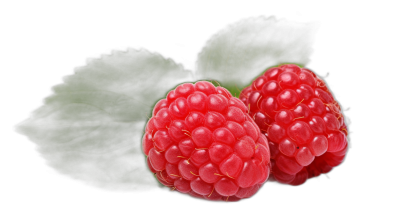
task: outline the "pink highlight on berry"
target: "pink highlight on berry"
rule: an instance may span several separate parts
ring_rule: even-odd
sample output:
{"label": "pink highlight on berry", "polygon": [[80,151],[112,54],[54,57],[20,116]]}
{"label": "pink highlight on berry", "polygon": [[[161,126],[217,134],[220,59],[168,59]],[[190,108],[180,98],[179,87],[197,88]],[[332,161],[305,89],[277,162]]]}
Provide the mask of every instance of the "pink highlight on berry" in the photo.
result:
{"label": "pink highlight on berry", "polygon": [[261,143],[260,144],[267,147],[268,149],[269,143],[265,135],[261,134],[260,136],[259,134],[259,138],[257,143]]}
{"label": "pink highlight on berry", "polygon": [[281,72],[282,72],[282,69],[280,68],[271,68],[267,70],[264,74],[264,75],[267,79],[268,80],[276,80]]}
{"label": "pink highlight on berry", "polygon": [[244,113],[248,113],[248,107],[245,105],[244,105],[242,101],[241,101],[237,98],[233,98],[232,96],[229,100],[229,106],[233,106],[240,109]]}
{"label": "pink highlight on berry", "polygon": [[325,126],[324,120],[320,117],[318,116],[314,116],[310,119],[309,119],[308,123],[310,127],[314,133],[324,133],[326,129]]}
{"label": "pink highlight on berry", "polygon": [[[263,111],[266,116],[270,117],[274,117],[279,107],[276,97],[263,97],[265,98],[261,100],[260,105],[260,110]],[[256,111],[259,109],[257,108],[251,108],[250,106],[250,112],[252,111]]]}
{"label": "pink highlight on berry", "polygon": [[177,118],[185,118],[189,111],[189,109],[186,98],[180,97],[170,104],[169,109],[169,113],[173,116]]}
{"label": "pink highlight on berry", "polygon": [[190,157],[190,162],[194,164],[197,167],[199,167],[210,160],[208,151],[205,149],[199,149],[201,150],[197,150],[193,151],[191,156]]}
{"label": "pink highlight on berry", "polygon": [[232,154],[220,163],[219,167],[223,175],[228,176],[228,177],[233,179],[237,177],[242,169],[243,167],[243,161],[238,155],[234,154]]}
{"label": "pink highlight on berry", "polygon": [[253,116],[254,121],[261,131],[266,132],[273,122],[273,119],[265,114],[259,111],[260,112],[256,112]]}
{"label": "pink highlight on berry", "polygon": [[170,91],[167,96],[167,100],[170,102],[173,102],[175,99],[179,97],[175,92],[175,90],[171,91]]}
{"label": "pink highlight on berry", "polygon": [[159,110],[156,115],[153,123],[156,129],[164,129],[169,126],[170,123],[172,119],[172,117],[169,112],[168,109],[169,108],[163,108]]}
{"label": "pink highlight on berry", "polygon": [[169,136],[168,131],[164,129],[165,130],[160,130],[155,133],[153,138],[154,142],[154,146],[156,147],[158,151],[164,151],[170,146],[174,143],[173,139]]}
{"label": "pink highlight on berry", "polygon": [[187,98],[189,107],[191,111],[205,111],[206,107],[206,103],[207,95],[202,92],[196,92],[192,94]]}
{"label": "pink highlight on berry", "polygon": [[276,96],[281,90],[281,89],[277,81],[269,81],[269,82],[265,84],[262,88],[262,93],[264,96],[267,95],[272,96]]}
{"label": "pink highlight on berry", "polygon": [[249,160],[252,165],[255,169],[254,175],[253,178],[252,182],[253,181],[251,185],[257,184],[266,180],[265,179],[266,172],[263,171],[264,167],[266,167],[261,164],[256,159],[252,159],[250,160]]}
{"label": "pink highlight on berry", "polygon": [[198,169],[195,165],[190,163],[189,160],[181,160],[178,165],[179,172],[184,179],[188,180],[192,180],[196,178],[197,175],[198,177]]}
{"label": "pink highlight on berry", "polygon": [[287,125],[287,124],[291,123],[294,118],[294,116],[292,112],[289,110],[283,109],[276,113],[275,117],[275,121],[279,124],[283,125]]}
{"label": "pink highlight on berry", "polygon": [[248,136],[250,136],[254,141],[258,141],[257,140],[259,136],[260,130],[250,122],[248,121],[247,121],[243,123],[243,126]]}
{"label": "pink highlight on berry", "polygon": [[208,149],[211,161],[216,164],[220,164],[222,160],[223,160],[232,153],[233,153],[233,149],[229,146],[223,144],[215,143]]}
{"label": "pink highlight on berry", "polygon": [[214,186],[205,182],[199,177],[197,177],[197,178],[191,181],[190,184],[191,187],[193,191],[201,195],[209,195],[212,191],[214,187],[212,187]]}
{"label": "pink highlight on berry", "polygon": [[212,83],[205,81],[198,81],[200,82],[196,82],[194,86],[195,86],[195,90],[198,91],[205,93],[208,97],[208,95],[216,93],[216,89]]}
{"label": "pink highlight on berry", "polygon": [[161,171],[165,169],[166,164],[166,160],[164,154],[158,151],[154,148],[152,148],[149,152],[149,157],[152,167],[157,171]]}
{"label": "pink highlight on berry", "polygon": [[300,82],[298,75],[292,72],[287,72],[285,71],[279,75],[278,80],[277,80],[279,84],[282,88],[289,88],[297,86]]}
{"label": "pink highlight on berry", "polygon": [[293,64],[284,64],[286,65],[282,65],[281,68],[281,70],[282,68],[284,72],[292,72],[296,74],[300,73],[301,71],[301,70],[297,65]]}
{"label": "pink highlight on berry", "polygon": [[236,122],[231,121],[227,121],[225,126],[234,136],[237,139],[247,134],[246,133],[246,132],[243,126],[243,125],[240,124]]}
{"label": "pink highlight on berry", "polygon": [[186,97],[193,93],[195,90],[194,85],[190,83],[185,83],[183,84],[178,86],[175,91],[176,94],[182,97]]}
{"label": "pink highlight on berry", "polygon": [[168,108],[169,104],[168,106],[168,100],[164,99],[163,99],[159,101],[158,101],[154,107],[153,109],[153,113],[152,113],[154,117],[157,114],[160,109],[164,108]]}
{"label": "pink highlight on berry", "polygon": [[215,129],[220,127],[224,125],[226,121],[224,116],[218,112],[210,111],[205,114],[204,125],[205,126],[210,130],[215,130]]}
{"label": "pink highlight on berry", "polygon": [[262,144],[259,144],[257,143],[254,153],[254,158],[258,159],[260,164],[268,165],[270,160],[270,153],[269,148],[268,148]]}
{"label": "pink highlight on berry", "polygon": [[256,181],[256,167],[251,160],[249,160],[244,163],[242,171],[237,180],[238,185],[242,188],[246,188],[252,186]]}
{"label": "pink highlight on berry", "polygon": [[328,135],[328,152],[336,152],[342,150],[343,150],[346,145],[347,142],[344,140],[346,139],[345,134],[342,133],[344,132],[337,131],[329,134]]}
{"label": "pink highlight on berry", "polygon": [[240,108],[234,106],[229,106],[225,115],[227,120],[232,121],[234,121],[238,123],[243,123],[245,119],[245,116],[243,112]]}
{"label": "pink highlight on berry", "polygon": [[181,140],[179,143],[178,142],[180,151],[185,157],[189,157],[194,150],[195,149],[195,145],[191,138],[189,138]]}
{"label": "pink highlight on berry", "polygon": [[287,132],[289,137],[294,140],[299,144],[303,144],[308,143],[311,139],[313,134],[308,124],[302,121],[295,121],[287,128],[288,132]]}
{"label": "pink highlight on berry", "polygon": [[222,112],[226,110],[228,106],[228,102],[227,98],[223,95],[219,94],[210,94],[212,95],[208,96],[207,103],[208,110],[213,111]]}
{"label": "pink highlight on berry", "polygon": [[261,76],[257,78],[252,84],[253,91],[254,90],[260,90],[261,87],[265,84],[267,80],[264,76]]}
{"label": "pink highlight on berry", "polygon": [[223,127],[224,128],[219,128],[214,131],[213,133],[213,137],[214,141],[229,145],[231,145],[235,143],[235,138],[234,136],[227,128]]}
{"label": "pink highlight on berry", "polygon": [[280,153],[281,153],[289,157],[293,157],[296,151],[297,146],[296,145],[290,138],[284,138],[279,144],[279,149]]}
{"label": "pink highlight on berry", "polygon": [[225,196],[231,196],[235,195],[238,191],[239,190],[239,186],[233,181],[229,178],[223,178],[217,182],[214,186],[215,186],[215,189],[220,195]]}
{"label": "pink highlight on berry", "polygon": [[166,167],[166,172],[170,178],[175,179],[173,180],[178,179],[182,176],[179,175],[179,170],[177,166],[172,164],[167,163],[165,169]]}
{"label": "pink highlight on berry", "polygon": [[185,119],[185,123],[188,128],[188,130],[192,131],[194,129],[203,124],[204,120],[204,114],[201,113],[196,111],[191,111]]}
{"label": "pink highlight on berry", "polygon": [[238,156],[244,160],[247,160],[251,158],[254,154],[255,148],[256,150],[256,145],[252,138],[248,136],[246,136],[237,141],[233,149]]}
{"label": "pink highlight on berry", "polygon": [[174,186],[179,192],[186,193],[190,192],[191,190],[190,182],[185,179],[181,178],[176,180],[175,179],[173,186],[174,184]]}
{"label": "pink highlight on berry", "polygon": [[268,132],[268,136],[272,141],[276,142],[280,142],[280,140],[287,136],[286,131],[286,129],[282,126],[276,123],[273,123],[269,128],[267,134]]}
{"label": "pink highlight on berry", "polygon": [[168,133],[169,135],[175,142],[178,141],[178,142],[183,139],[187,137],[187,136],[183,130],[187,130],[188,129],[183,120],[175,120],[173,121],[172,121],[168,129]]}
{"label": "pink highlight on berry", "polygon": [[251,87],[248,87],[244,88],[241,92],[239,96],[239,99],[243,102],[247,102],[247,100],[251,91],[252,91],[252,88]]}
{"label": "pink highlight on berry", "polygon": [[295,118],[293,119],[300,119],[307,120],[311,114],[311,113],[310,109],[305,105],[306,104],[300,103],[293,109],[293,114]]}
{"label": "pink highlight on berry", "polygon": [[315,94],[317,97],[323,101],[323,103],[331,103],[333,100],[333,98],[331,94],[319,88],[316,88],[315,90]]}
{"label": "pink highlight on berry", "polygon": [[154,147],[153,142],[153,137],[151,132],[148,132],[144,135],[142,143],[143,150],[146,156],[147,154],[148,156],[149,151]]}
{"label": "pink highlight on berry", "polygon": [[[271,164],[269,161],[267,166],[263,166],[266,165],[261,163],[259,164],[256,163],[256,164],[258,168],[261,172],[258,181],[257,179],[257,184],[261,184],[260,185],[266,181],[269,177],[271,168]],[[253,161],[254,163],[254,160]]]}
{"label": "pink highlight on berry", "polygon": [[295,157],[297,162],[301,165],[303,166],[307,166],[314,160],[314,156],[313,155],[308,147],[301,147],[297,152]]}
{"label": "pink highlight on berry", "polygon": [[255,91],[251,93],[248,98],[247,101],[250,106],[250,108],[255,108],[259,110],[260,109],[260,105],[259,103],[262,98],[262,95],[260,91]]}
{"label": "pink highlight on berry", "polygon": [[325,125],[328,131],[330,131],[339,130],[340,126],[340,124],[338,120],[334,114],[329,113],[327,114],[323,117],[323,118],[325,122]]}
{"label": "pink highlight on berry", "polygon": [[304,101],[308,101],[310,98],[314,96],[314,92],[311,86],[303,84],[304,85],[300,85],[299,88],[296,89],[296,92],[300,98],[304,99]]}
{"label": "pink highlight on berry", "polygon": [[232,96],[232,94],[226,89],[220,86],[216,87],[216,89],[217,93],[222,95],[226,97],[227,98],[231,98]]}
{"label": "pink highlight on berry", "polygon": [[192,131],[192,138],[195,143],[197,147],[206,148],[208,148],[211,144],[213,140],[212,139],[212,132],[208,129],[205,127],[199,127]]}
{"label": "pink highlight on berry", "polygon": [[172,145],[171,147],[167,149],[165,153],[165,157],[168,163],[173,164],[178,164],[182,157],[183,157],[181,152],[179,148],[175,145]]}
{"label": "pink highlight on berry", "polygon": [[211,163],[204,164],[204,165],[200,167],[199,172],[201,179],[208,183],[215,183],[220,179],[222,175],[219,174],[220,172],[218,168],[218,166],[213,163],[209,162]]}
{"label": "pink highlight on berry", "polygon": [[314,77],[313,77],[312,73],[306,70],[302,70],[299,75],[298,78],[299,76],[300,83],[305,84],[311,87],[312,88],[314,88],[316,84],[315,83]]}
{"label": "pink highlight on berry", "polygon": [[154,117],[150,119],[147,126],[146,125],[146,129],[145,131],[150,133],[155,129],[154,122],[155,118]]}
{"label": "pink highlight on berry", "polygon": [[313,139],[311,143],[310,144],[310,150],[314,156],[319,156],[323,154],[327,151],[328,147],[328,142],[327,138],[323,135],[316,135]]}
{"label": "pink highlight on berry", "polygon": [[291,108],[297,104],[300,100],[299,97],[295,91],[291,89],[285,89],[280,93],[278,94],[277,98],[278,102],[282,107],[287,108]]}
{"label": "pink highlight on berry", "polygon": [[312,99],[309,103],[308,106],[312,112],[313,113],[316,115],[322,115],[325,111],[325,106],[321,100],[317,98]]}

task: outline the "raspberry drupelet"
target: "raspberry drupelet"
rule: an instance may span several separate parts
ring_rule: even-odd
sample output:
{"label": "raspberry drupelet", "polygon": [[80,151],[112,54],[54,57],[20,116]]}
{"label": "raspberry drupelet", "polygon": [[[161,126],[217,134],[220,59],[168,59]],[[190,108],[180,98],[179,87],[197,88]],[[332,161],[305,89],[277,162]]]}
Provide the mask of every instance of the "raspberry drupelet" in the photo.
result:
{"label": "raspberry drupelet", "polygon": [[347,129],[341,109],[324,82],[311,71],[293,64],[287,64],[271,68],[252,82],[251,86],[244,88],[239,97],[249,108],[249,113],[261,130],[268,138],[271,157],[272,170],[270,174],[279,182],[294,185],[299,185],[303,183],[309,178],[328,172],[343,161],[347,150]]}
{"label": "raspberry drupelet", "polygon": [[189,194],[193,196],[213,200],[225,200],[234,201],[254,195],[263,183],[268,179],[270,171],[270,153],[267,139],[260,130],[248,113],[248,108],[238,99],[232,96],[226,88],[216,87],[211,83],[206,81],[200,81],[194,84],[188,83],[180,85],[174,90],[169,92],[166,99],[160,100],[154,107],[152,116],[148,121],[142,143],[144,152],[147,156],[147,162],[150,169],[162,184],[180,192]]}

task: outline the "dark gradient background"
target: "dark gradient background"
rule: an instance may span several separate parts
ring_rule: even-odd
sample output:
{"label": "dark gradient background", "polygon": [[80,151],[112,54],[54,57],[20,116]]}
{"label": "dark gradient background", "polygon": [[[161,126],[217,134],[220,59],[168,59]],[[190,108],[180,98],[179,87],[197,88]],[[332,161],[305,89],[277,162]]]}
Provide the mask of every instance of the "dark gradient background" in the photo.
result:
{"label": "dark gradient background", "polygon": [[62,76],[72,74],[74,67],[85,65],[85,57],[98,57],[104,53],[109,54],[112,49],[124,50],[128,47],[143,47],[162,54],[184,64],[185,68],[193,70],[197,54],[211,35],[228,25],[241,19],[261,15],[276,15],[278,19],[285,18],[300,22],[321,21],[321,28],[317,34],[311,63],[307,66],[323,76],[329,73],[326,81],[337,99],[345,110],[345,114],[350,120],[350,149],[344,164],[334,170],[330,173],[311,180],[299,187],[291,187],[267,183],[255,197],[238,203],[224,204],[201,201],[167,191],[155,190],[146,192],[126,193],[103,191],[59,174],[52,169],[46,166],[45,162],[35,150],[35,145],[22,136],[13,133],[6,140],[13,143],[3,150],[11,151],[11,156],[2,159],[8,166],[2,171],[12,175],[2,183],[11,189],[2,193],[11,196],[8,206],[11,212],[30,211],[38,217],[56,214],[60,217],[77,217],[81,215],[98,218],[109,214],[116,218],[127,217],[129,223],[138,223],[141,218],[149,222],[155,219],[189,223],[196,221],[196,217],[214,217],[228,222],[229,217],[244,218],[248,217],[257,222],[283,221],[298,217],[299,221],[306,221],[317,215],[322,215],[326,217],[323,221],[335,218],[343,219],[346,214],[362,214],[354,211],[361,206],[367,208],[375,196],[367,193],[364,188],[375,174],[371,164],[367,169],[365,137],[360,133],[361,129],[363,103],[358,93],[360,72],[357,67],[362,62],[361,57],[365,57],[363,49],[368,33],[366,27],[366,18],[360,13],[354,15],[354,9],[302,8],[290,9],[256,6],[249,8],[239,6],[234,10],[223,8],[216,10],[207,10],[193,6],[179,10],[172,5],[172,11],[161,6],[156,10],[150,7],[128,7],[110,8],[106,10],[70,9],[65,11],[58,8],[48,11],[41,9],[34,11],[27,11],[20,16],[24,21],[13,27],[9,33],[13,43],[12,63],[4,66],[12,66],[11,83],[14,89],[7,92],[15,97],[9,104],[12,108],[12,114],[5,121],[8,128],[29,116],[29,112],[42,105],[42,99],[49,95],[51,86],[60,83]]}

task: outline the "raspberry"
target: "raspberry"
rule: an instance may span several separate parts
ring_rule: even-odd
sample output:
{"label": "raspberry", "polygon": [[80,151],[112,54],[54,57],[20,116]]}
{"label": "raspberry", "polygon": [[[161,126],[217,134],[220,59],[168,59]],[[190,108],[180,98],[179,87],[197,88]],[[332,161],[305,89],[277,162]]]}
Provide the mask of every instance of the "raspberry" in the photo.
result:
{"label": "raspberry", "polygon": [[347,128],[339,104],[334,99],[324,82],[311,71],[293,64],[286,64],[281,66],[268,69],[264,74],[254,80],[251,86],[244,88],[239,97],[249,108],[249,113],[261,130],[268,138],[271,155],[272,175],[278,182],[294,185],[299,185],[303,183],[309,178],[328,172],[343,161],[347,150]]}
{"label": "raspberry", "polygon": [[249,115],[247,107],[238,99],[233,97],[227,90],[221,87],[215,87],[211,82],[200,81],[194,84],[188,83],[180,85],[174,90],[169,92],[166,99],[162,99],[155,105],[152,116],[148,121],[142,143],[144,152],[147,156],[147,162],[150,169],[162,184],[183,193],[187,193],[193,196],[213,200],[225,200],[234,201],[254,195],[269,176],[270,170],[270,153],[267,139]]}

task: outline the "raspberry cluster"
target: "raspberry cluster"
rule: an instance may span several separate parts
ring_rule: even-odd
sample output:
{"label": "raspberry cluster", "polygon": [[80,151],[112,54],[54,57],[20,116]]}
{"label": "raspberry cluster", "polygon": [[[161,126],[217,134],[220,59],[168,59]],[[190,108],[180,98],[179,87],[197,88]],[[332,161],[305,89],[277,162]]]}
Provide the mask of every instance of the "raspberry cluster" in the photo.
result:
{"label": "raspberry cluster", "polygon": [[268,137],[271,156],[272,175],[279,182],[294,185],[302,184],[309,178],[328,172],[343,161],[347,150],[347,128],[339,105],[335,100],[323,81],[311,71],[293,64],[287,64],[279,67],[270,68],[241,93],[240,98],[249,108],[249,113],[263,133]]}
{"label": "raspberry cluster", "polygon": [[188,83],[180,85],[174,90],[169,92],[166,99],[162,99],[155,105],[152,116],[148,121],[142,143],[144,152],[147,156],[147,162],[150,169],[162,184],[183,193],[188,193],[194,196],[212,200],[228,200],[233,201],[252,196],[268,178],[270,171],[270,152],[267,138],[263,135],[253,119],[249,116],[247,107],[239,99],[235,98],[225,89],[221,87],[215,87],[211,82],[200,81],[194,84]]}

